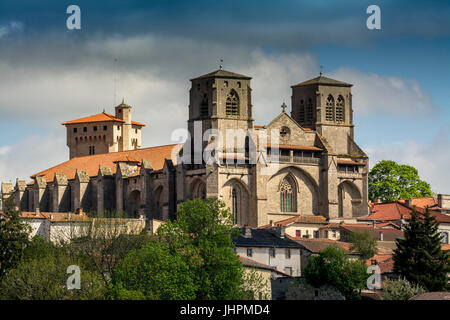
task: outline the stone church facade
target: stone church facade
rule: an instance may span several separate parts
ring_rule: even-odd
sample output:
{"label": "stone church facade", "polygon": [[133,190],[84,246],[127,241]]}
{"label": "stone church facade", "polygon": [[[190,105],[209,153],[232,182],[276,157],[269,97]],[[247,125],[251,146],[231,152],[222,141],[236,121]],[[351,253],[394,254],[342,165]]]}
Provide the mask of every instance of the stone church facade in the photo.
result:
{"label": "stone church facade", "polygon": [[[219,69],[211,73],[192,79],[190,88],[188,130],[190,138],[185,143],[141,149],[140,131],[144,124],[131,121],[131,107],[123,103],[116,108],[116,116],[102,114],[63,123],[67,128],[70,160],[33,175],[30,184],[18,179],[15,185],[2,183],[2,198],[13,197],[17,206],[24,211],[58,212],[75,211],[81,208],[85,211],[125,211],[131,215],[144,215],[149,219],[174,219],[179,204],[188,199],[216,197],[225,202],[232,212],[238,225],[261,226],[299,215],[318,215],[337,220],[368,215],[368,157],[354,141],[354,133],[351,85],[322,76],[292,86],[292,111],[289,116],[283,103],[281,113],[266,126],[254,125],[251,82],[250,77]],[[97,133],[105,128],[109,135],[96,135],[95,150],[85,148],[89,143],[89,132]]]}

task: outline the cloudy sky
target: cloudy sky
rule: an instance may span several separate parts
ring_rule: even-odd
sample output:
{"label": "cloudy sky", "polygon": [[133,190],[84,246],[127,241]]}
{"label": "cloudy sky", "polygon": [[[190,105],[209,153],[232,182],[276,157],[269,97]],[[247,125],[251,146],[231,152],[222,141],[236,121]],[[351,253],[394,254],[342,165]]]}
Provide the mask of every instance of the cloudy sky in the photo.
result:
{"label": "cloudy sky", "polygon": [[[174,129],[185,127],[188,114],[189,79],[217,69],[221,58],[225,69],[252,76],[255,124],[266,124],[281,111],[280,106],[284,100],[290,107],[290,85],[318,76],[320,64],[326,76],[353,83],[356,140],[370,156],[371,166],[381,159],[390,159],[415,166],[422,178],[429,182],[436,193],[450,193],[450,3],[442,1],[288,1],[238,0],[216,1],[193,0],[131,1],[30,1],[1,0],[0,5],[0,181],[14,181],[17,176],[28,181],[30,175],[68,159],[63,122],[105,110],[112,113],[116,101],[123,98],[133,106],[133,119],[147,124],[143,131],[143,147],[173,143],[169,136]],[[377,4],[381,9],[381,30],[370,30],[366,28],[367,6]],[[67,30],[67,6],[77,4],[81,9],[81,30]],[[114,92],[114,59],[117,59],[118,82],[116,100]]]}

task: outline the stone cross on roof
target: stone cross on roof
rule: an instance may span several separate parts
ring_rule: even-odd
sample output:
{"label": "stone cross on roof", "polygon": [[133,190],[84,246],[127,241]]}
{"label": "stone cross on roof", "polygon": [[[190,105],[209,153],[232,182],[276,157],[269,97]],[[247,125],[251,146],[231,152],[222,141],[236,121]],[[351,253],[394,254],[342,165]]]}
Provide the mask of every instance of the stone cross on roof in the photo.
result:
{"label": "stone cross on roof", "polygon": [[285,108],[286,110],[287,106],[283,101],[283,103],[281,107],[283,109],[282,112],[285,113]]}

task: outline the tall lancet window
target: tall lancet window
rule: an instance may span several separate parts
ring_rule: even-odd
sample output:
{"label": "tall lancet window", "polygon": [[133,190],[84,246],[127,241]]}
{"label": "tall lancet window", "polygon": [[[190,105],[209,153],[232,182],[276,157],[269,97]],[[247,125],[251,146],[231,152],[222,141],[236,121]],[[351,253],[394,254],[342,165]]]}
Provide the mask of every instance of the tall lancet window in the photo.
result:
{"label": "tall lancet window", "polygon": [[238,216],[239,212],[238,207],[238,193],[235,187],[234,189],[233,187],[232,192],[232,211],[234,222],[235,223],[237,224],[238,222]]}
{"label": "tall lancet window", "polygon": [[207,117],[209,114],[208,101],[207,96],[208,95],[204,94],[201,104],[201,108],[200,109],[202,118],[203,117]]}
{"label": "tall lancet window", "polygon": [[326,102],[326,120],[329,121],[334,121],[334,106],[335,108],[334,102],[334,98],[330,95],[329,95]]}
{"label": "tall lancet window", "polygon": [[313,105],[312,100],[313,99],[309,98],[307,103],[305,117],[305,122],[308,124],[312,124],[313,122]]}
{"label": "tall lancet window", "polygon": [[344,116],[345,105],[344,98],[340,95],[337,100],[336,103],[336,121],[339,122],[345,122],[345,114]]}
{"label": "tall lancet window", "polygon": [[239,115],[239,98],[237,93],[233,90],[232,89],[228,95],[227,94],[226,105],[226,114],[227,116],[232,115],[230,116],[235,116]]}
{"label": "tall lancet window", "polygon": [[281,212],[295,212],[296,210],[296,191],[295,184],[292,177],[288,174],[283,180],[281,184],[280,191],[280,206]]}
{"label": "tall lancet window", "polygon": [[305,122],[305,105],[304,100],[301,100],[300,103],[298,119],[299,119],[299,123],[302,124]]}

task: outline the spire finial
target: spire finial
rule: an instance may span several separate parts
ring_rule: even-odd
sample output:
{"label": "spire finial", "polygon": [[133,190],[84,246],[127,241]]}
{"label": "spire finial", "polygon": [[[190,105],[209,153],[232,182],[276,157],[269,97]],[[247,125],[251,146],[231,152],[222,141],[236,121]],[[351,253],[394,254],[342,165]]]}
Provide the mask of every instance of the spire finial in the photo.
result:
{"label": "spire finial", "polygon": [[223,68],[223,59],[220,59],[220,63],[219,68],[221,71]]}
{"label": "spire finial", "polygon": [[324,76],[323,75],[323,65],[320,65],[320,77]]}
{"label": "spire finial", "polygon": [[122,100],[122,104],[124,104],[124,97]]}
{"label": "spire finial", "polygon": [[283,101],[282,107],[281,105],[282,111],[284,114],[285,112],[285,108],[286,110],[287,106]]}

